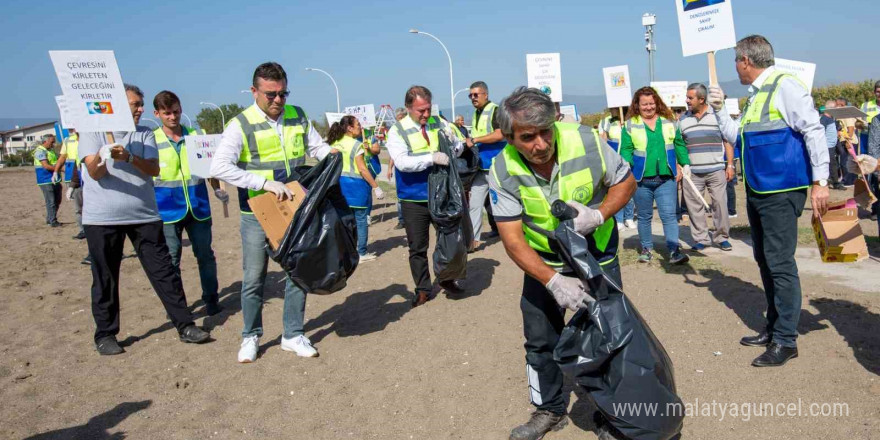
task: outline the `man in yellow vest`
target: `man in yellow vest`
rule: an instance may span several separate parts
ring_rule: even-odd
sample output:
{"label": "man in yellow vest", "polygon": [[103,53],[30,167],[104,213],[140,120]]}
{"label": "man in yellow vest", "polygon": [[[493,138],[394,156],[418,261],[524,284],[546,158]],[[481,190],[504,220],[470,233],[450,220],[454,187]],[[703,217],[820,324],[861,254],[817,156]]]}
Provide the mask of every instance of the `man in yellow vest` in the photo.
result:
{"label": "man in yellow vest", "polygon": [[[299,178],[295,168],[305,164],[305,154],[322,159],[332,151],[313,127],[301,107],[285,104],[289,93],[286,73],[279,63],[267,62],[258,66],[254,72],[251,90],[255,102],[227,124],[212,162],[211,175],[237,187],[241,213],[240,230],[242,239],[243,275],[241,293],[241,301],[244,326],[242,333],[243,340],[238,355],[238,362],[248,363],[256,361],[260,338],[263,334],[262,311],[268,260],[265,233],[247,204],[248,198],[267,192],[275,194],[279,200],[289,199],[293,194],[284,184]],[[293,352],[302,357],[317,357],[318,353],[304,333],[304,317],[306,293],[287,277],[283,313],[283,330],[280,349]]]}
{"label": "man in yellow vest", "polygon": [[549,209],[557,198],[566,202],[578,211],[574,227],[588,239],[589,250],[610,277],[622,285],[618,256],[618,232],[613,215],[625,206],[636,190],[636,183],[626,162],[591,128],[575,123],[556,122],[556,109],[549,96],[536,89],[521,87],[505,99],[498,108],[498,124],[508,144],[495,158],[490,174],[490,198],[504,247],[513,262],[525,272],[520,304],[524,325],[527,372],[531,401],[537,408],[528,422],[511,431],[510,440],[541,439],[548,431],[561,429],[567,424],[566,407],[562,391],[563,375],[551,356],[565,322],[565,308],[576,310],[593,300],[583,283],[571,273],[554,251],[552,235],[559,223]]}
{"label": "man in yellow vest", "polygon": [[[606,116],[598,125],[598,131],[601,138],[606,141],[611,148],[617,152],[619,149],[623,128],[621,109],[625,115],[628,110],[628,106],[621,108],[608,108],[610,115]],[[615,214],[615,218],[618,224],[618,229],[626,228],[633,229],[637,227],[634,221],[635,213],[635,203],[632,198],[621,211]]]}
{"label": "man in yellow vest", "polygon": [[33,154],[37,185],[41,190],[44,197],[46,212],[46,224],[52,227],[58,227],[63,226],[57,220],[57,212],[60,205],[62,196],[60,178],[59,174],[56,171],[56,165],[58,162],[58,156],[55,150],[55,145],[56,137],[52,134],[45,134],[41,140],[41,144],[36,147]]}
{"label": "man in yellow vest", "polygon": [[740,343],[747,346],[766,347],[766,351],[751,363],[757,367],[781,366],[798,355],[796,342],[798,334],[797,328],[801,307],[801,289],[795,257],[798,235],[798,218],[802,214],[809,189],[814,218],[827,211],[829,164],[827,139],[808,89],[795,77],[775,68],[773,48],[767,39],[757,34],[741,39],[736,46],[736,68],[741,84],[749,86],[750,98],[739,123],[733,121],[724,109],[724,92],[717,86],[711,86],[708,102],[715,110],[723,136],[733,145],[742,134],[741,155],[754,257],[759,267],[767,302],[767,327],[757,335],[742,338]]}
{"label": "man in yellow vest", "polygon": [[489,100],[488,85],[482,81],[477,81],[470,85],[469,97],[475,109],[472,120],[472,126],[470,137],[465,141],[468,147],[477,146],[479,153],[481,165],[481,171],[477,172],[471,185],[469,203],[469,215],[471,220],[474,240],[471,249],[475,250],[481,245],[482,213],[485,205],[491,230],[487,238],[498,237],[497,228],[487,199],[488,191],[488,173],[494,158],[506,145],[503,135],[497,125],[496,114],[497,104]]}
{"label": "man in yellow vest", "polygon": [[[182,108],[179,98],[172,92],[166,90],[158,93],[153,99],[154,116],[161,121],[162,126],[154,131],[159,156],[160,174],[154,178],[154,187],[158,209],[163,222],[163,230],[175,270],[180,274],[180,260],[182,252],[182,234],[185,229],[198,265],[203,299],[207,315],[217,315],[222,309],[219,304],[216,260],[212,248],[212,224],[209,197],[205,179],[191,175],[184,136],[202,134],[199,130],[181,125]],[[209,180],[217,198],[223,203],[228,202],[229,197],[214,178]]]}
{"label": "man in yellow vest", "polygon": [[68,185],[65,198],[73,203],[72,204],[79,233],[72,238],[79,240],[85,239],[85,233],[82,224],[82,194],[78,155],[78,136],[74,128],[69,128],[67,138],[62,142],[62,146],[60,150],[60,156],[55,166],[55,172],[58,173],[63,168],[64,176],[64,180]]}

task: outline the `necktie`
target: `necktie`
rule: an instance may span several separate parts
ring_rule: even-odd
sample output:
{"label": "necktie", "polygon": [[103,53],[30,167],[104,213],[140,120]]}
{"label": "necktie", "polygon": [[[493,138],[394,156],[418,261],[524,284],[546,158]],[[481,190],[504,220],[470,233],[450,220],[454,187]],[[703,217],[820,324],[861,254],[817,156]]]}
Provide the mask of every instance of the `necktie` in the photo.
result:
{"label": "necktie", "polygon": [[427,134],[425,125],[422,125],[421,128],[421,132],[423,136],[423,137],[428,143],[429,146],[430,144],[430,140]]}

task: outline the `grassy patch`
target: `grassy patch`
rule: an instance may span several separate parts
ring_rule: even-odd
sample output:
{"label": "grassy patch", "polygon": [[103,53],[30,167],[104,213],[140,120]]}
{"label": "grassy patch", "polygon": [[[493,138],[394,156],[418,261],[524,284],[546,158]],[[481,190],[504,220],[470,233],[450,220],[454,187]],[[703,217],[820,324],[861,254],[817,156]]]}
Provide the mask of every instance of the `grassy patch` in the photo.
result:
{"label": "grassy patch", "polygon": [[[803,245],[807,245],[811,244],[815,245],[815,238],[814,233],[811,227],[798,227],[798,236],[797,243]],[[750,225],[739,225],[730,227],[730,236],[734,238],[742,240],[746,239],[750,239],[751,229]]]}

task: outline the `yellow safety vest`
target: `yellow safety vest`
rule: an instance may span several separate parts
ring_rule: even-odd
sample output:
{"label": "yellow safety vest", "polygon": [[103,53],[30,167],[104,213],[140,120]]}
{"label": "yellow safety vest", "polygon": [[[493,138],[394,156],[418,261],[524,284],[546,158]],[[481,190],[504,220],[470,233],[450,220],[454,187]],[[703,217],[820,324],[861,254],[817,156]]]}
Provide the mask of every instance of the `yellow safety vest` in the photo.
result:
{"label": "yellow safety vest", "polygon": [[[633,158],[633,175],[637,181],[641,181],[644,175],[647,156],[648,135],[646,126],[640,116],[635,116],[626,122],[626,131],[630,136],[634,145]],[[667,166],[671,172],[673,176],[677,175],[676,159],[674,141],[676,133],[676,128],[674,124],[664,117],[660,116],[655,124],[661,125],[665,146]]]}

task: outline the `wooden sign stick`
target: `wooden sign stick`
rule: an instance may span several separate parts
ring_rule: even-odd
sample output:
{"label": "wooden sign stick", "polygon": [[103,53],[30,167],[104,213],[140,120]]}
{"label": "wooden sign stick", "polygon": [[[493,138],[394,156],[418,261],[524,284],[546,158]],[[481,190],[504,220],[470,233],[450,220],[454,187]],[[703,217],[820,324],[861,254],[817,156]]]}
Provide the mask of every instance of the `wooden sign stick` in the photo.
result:
{"label": "wooden sign stick", "polygon": [[718,86],[718,81],[716,65],[715,52],[713,51],[707,53],[709,71],[710,81],[710,86]]}

